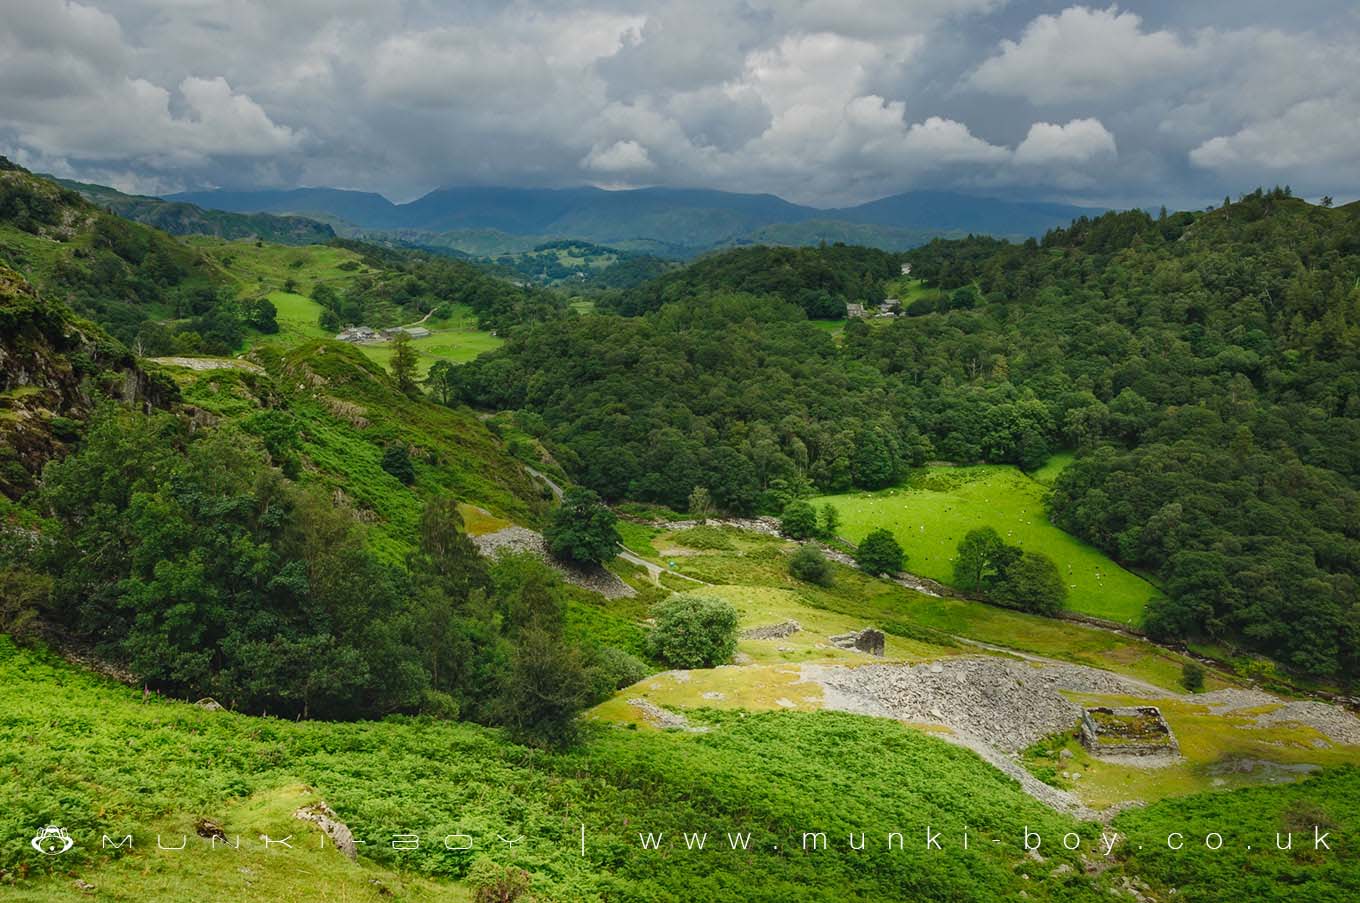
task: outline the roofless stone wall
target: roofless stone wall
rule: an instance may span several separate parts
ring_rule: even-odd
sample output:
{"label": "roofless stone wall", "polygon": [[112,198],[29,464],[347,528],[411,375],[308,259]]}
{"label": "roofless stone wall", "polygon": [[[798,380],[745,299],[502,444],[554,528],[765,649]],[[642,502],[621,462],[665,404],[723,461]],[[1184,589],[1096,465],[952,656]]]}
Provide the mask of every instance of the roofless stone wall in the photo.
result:
{"label": "roofless stone wall", "polygon": [[1099,756],[1179,756],[1179,746],[1168,724],[1156,706],[1136,706],[1132,707],[1097,707],[1084,709],[1081,721],[1081,741],[1088,750]]}

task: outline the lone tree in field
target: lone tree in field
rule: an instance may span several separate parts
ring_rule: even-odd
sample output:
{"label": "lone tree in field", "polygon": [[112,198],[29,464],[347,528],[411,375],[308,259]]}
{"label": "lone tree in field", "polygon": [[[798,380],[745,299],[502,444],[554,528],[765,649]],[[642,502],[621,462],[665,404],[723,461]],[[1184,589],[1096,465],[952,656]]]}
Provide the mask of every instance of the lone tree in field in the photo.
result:
{"label": "lone tree in field", "polygon": [[692,594],[675,594],[654,608],[655,625],[648,640],[650,653],[674,667],[687,669],[713,667],[730,661],[736,650],[738,618],[735,608],[725,600]]}
{"label": "lone tree in field", "polygon": [[551,523],[543,533],[550,550],[557,557],[583,563],[600,564],[615,557],[621,539],[616,528],[617,519],[614,513],[602,503],[598,495],[589,489],[576,488],[566,491],[561,506],[553,513]]}
{"label": "lone tree in field", "polygon": [[890,531],[883,528],[879,528],[870,532],[859,545],[856,551],[855,559],[860,568],[871,575],[877,576],[902,570],[905,562],[905,556],[903,550]]}
{"label": "lone tree in field", "polygon": [[805,501],[796,500],[789,503],[783,510],[780,525],[781,532],[795,539],[805,540],[814,536],[818,530],[818,522],[816,513],[812,505]]}
{"label": "lone tree in field", "polygon": [[989,573],[994,571],[996,554],[1002,549],[1004,543],[997,531],[990,527],[983,527],[969,531],[959,543],[953,569],[955,584],[962,590],[977,590],[982,588]]}
{"label": "lone tree in field", "polygon": [[1205,671],[1203,667],[1194,662],[1188,662],[1183,665],[1181,682],[1185,689],[1192,693],[1200,693],[1204,688]]}
{"label": "lone tree in field", "polygon": [[411,346],[411,336],[402,330],[392,338],[392,357],[390,363],[390,370],[401,391],[410,396],[417,390],[416,377],[418,359],[415,349]]}
{"label": "lone tree in field", "polygon": [[837,508],[829,502],[822,506],[821,511],[820,536],[825,540],[832,541],[837,538],[837,533],[841,525],[841,517]]}
{"label": "lone tree in field", "polygon": [[1000,603],[1039,614],[1053,615],[1063,608],[1067,595],[1067,589],[1055,564],[1049,557],[1041,553],[1025,551],[1009,564],[998,577],[992,596]]}
{"label": "lone tree in field", "polygon": [[790,559],[789,568],[790,574],[799,580],[821,586],[830,586],[832,582],[832,574],[830,564],[817,544],[809,543],[802,546]]}

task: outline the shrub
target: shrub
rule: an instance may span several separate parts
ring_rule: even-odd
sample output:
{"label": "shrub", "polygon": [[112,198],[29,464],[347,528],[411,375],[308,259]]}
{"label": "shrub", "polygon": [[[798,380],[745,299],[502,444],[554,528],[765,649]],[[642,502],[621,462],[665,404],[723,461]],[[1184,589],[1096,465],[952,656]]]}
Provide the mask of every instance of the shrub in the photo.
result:
{"label": "shrub", "polygon": [[780,525],[781,532],[790,537],[801,540],[809,539],[818,532],[818,518],[815,510],[807,501],[797,500],[791,502],[784,508]]}
{"label": "shrub", "polygon": [[465,881],[474,890],[473,903],[513,903],[526,897],[531,885],[531,879],[528,871],[510,866],[502,866],[485,857],[480,857],[472,864]]}
{"label": "shrub", "polygon": [[820,549],[815,545],[809,543],[801,547],[790,559],[789,568],[791,575],[800,580],[822,586],[831,586],[832,580],[830,564]]}
{"label": "shrub", "polygon": [[599,701],[607,698],[615,691],[634,684],[646,677],[650,669],[642,660],[627,652],[611,646],[605,646],[595,650],[588,670],[592,685],[592,696]]}
{"label": "shrub", "polygon": [[392,445],[385,449],[381,463],[381,468],[407,486],[415,481],[415,472],[407,449],[401,445]]}
{"label": "shrub", "polygon": [[890,531],[883,528],[879,528],[870,532],[858,546],[855,557],[857,563],[865,572],[875,576],[901,571],[905,562],[905,556],[902,549]]}
{"label": "shrub", "polygon": [[1205,671],[1198,663],[1188,662],[1183,665],[1181,681],[1186,690],[1193,693],[1201,692],[1204,688]]}
{"label": "shrub", "polygon": [[820,535],[827,541],[837,540],[837,534],[841,524],[841,517],[837,508],[832,503],[827,503],[822,506],[821,511]]}
{"label": "shrub", "polygon": [[683,668],[711,667],[728,662],[736,651],[738,616],[732,605],[724,600],[692,594],[676,594],[657,605],[654,611],[656,624],[649,638],[650,652],[674,667]]}

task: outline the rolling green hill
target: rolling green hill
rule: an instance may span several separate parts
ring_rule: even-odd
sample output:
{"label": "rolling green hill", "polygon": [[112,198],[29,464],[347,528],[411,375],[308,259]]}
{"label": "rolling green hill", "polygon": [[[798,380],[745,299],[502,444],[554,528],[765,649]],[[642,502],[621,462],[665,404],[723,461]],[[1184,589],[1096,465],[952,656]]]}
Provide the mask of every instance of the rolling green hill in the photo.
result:
{"label": "rolling green hill", "polygon": [[842,535],[857,542],[873,529],[888,528],[907,552],[909,571],[948,584],[953,582],[953,562],[959,542],[969,530],[987,526],[995,528],[1006,543],[1046,554],[1058,564],[1061,577],[1068,590],[1067,606],[1074,612],[1139,626],[1146,603],[1158,592],[1150,583],[1127,571],[1098,550],[1055,527],[1047,518],[1044,486],[1012,466],[960,467],[928,467],[914,472],[903,487],[867,493],[826,496],[812,500],[818,505],[831,503],[842,513]]}
{"label": "rolling green hill", "polygon": [[151,226],[173,235],[208,235],[228,239],[258,239],[268,242],[292,245],[324,243],[336,237],[334,230],[328,225],[301,217],[266,214],[241,214],[218,210],[208,210],[189,203],[166,201],[159,198],[127,194],[105,186],[52,178],[55,182],[78,193],[83,197],[102,208],[125,218]]}

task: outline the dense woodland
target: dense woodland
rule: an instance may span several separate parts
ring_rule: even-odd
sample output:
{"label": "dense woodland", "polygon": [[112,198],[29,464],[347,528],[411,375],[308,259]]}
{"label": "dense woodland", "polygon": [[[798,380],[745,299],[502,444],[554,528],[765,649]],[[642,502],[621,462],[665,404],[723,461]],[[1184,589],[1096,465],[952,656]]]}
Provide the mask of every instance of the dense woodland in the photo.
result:
{"label": "dense woodland", "polygon": [[846,302],[877,303],[883,298],[884,283],[900,274],[899,255],[864,247],[835,244],[814,248],[755,246],[709,255],[684,268],[633,288],[604,296],[600,308],[631,316],[655,310],[664,305],[721,291],[776,297],[803,310],[810,318],[837,318],[844,315]]}
{"label": "dense woodland", "polygon": [[1241,643],[1308,674],[1355,676],[1360,636],[1360,235],[1356,210],[1313,207],[1279,189],[1255,192],[1212,212],[1154,217],[1137,210],[1081,220],[1022,245],[977,238],[935,242],[906,255],[935,300],[888,324],[849,322],[840,341],[807,319],[832,307],[815,298],[870,298],[897,269],[898,257],[860,249],[747,249],[709,258],[614,299],[611,308],[629,316],[590,317],[530,330],[460,371],[462,398],[486,407],[519,409],[525,427],[547,439],[573,476],[608,497],[650,500],[682,508],[697,485],[728,511],[777,511],[800,493],[889,486],[909,467],[930,459],[1039,465],[1056,449],[1074,449],[1078,457],[1054,489],[1051,517],[1061,526],[1159,578],[1167,595],[1148,612],[1147,627],[1160,637]]}

